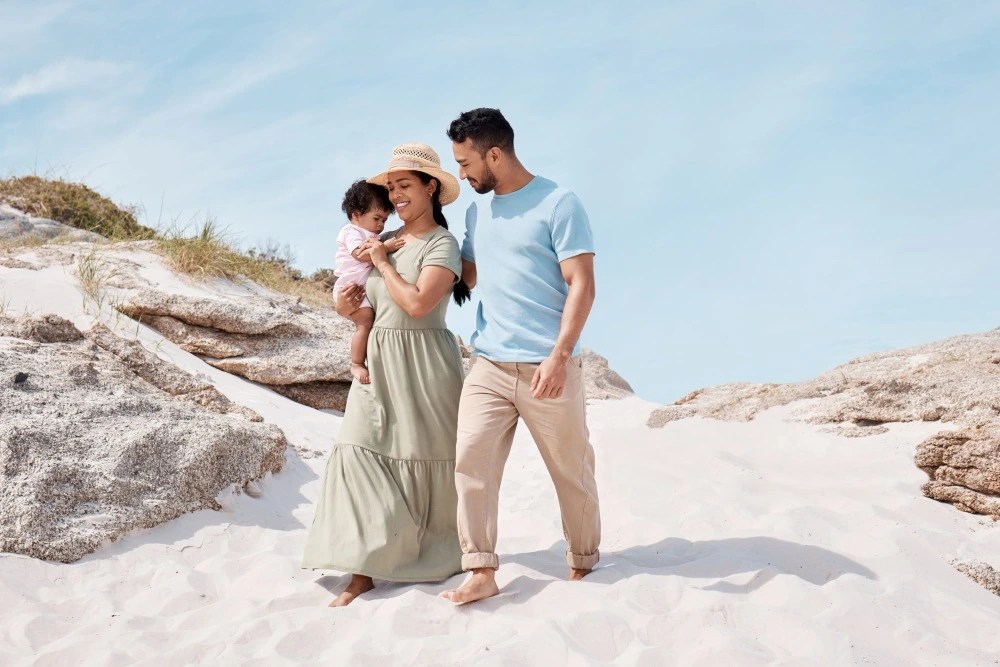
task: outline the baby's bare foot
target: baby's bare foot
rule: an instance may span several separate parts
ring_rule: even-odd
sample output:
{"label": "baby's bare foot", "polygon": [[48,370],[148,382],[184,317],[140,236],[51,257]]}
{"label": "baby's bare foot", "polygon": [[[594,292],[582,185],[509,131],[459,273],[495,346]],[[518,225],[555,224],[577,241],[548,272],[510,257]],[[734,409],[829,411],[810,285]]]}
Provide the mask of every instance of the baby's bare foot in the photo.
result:
{"label": "baby's bare foot", "polygon": [[367,367],[362,363],[351,363],[351,375],[362,384],[370,384],[370,376]]}

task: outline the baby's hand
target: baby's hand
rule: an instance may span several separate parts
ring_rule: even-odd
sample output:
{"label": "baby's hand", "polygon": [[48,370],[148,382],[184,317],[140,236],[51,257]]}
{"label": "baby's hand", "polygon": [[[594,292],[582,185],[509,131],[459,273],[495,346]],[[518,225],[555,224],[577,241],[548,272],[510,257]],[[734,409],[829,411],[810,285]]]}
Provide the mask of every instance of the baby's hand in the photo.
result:
{"label": "baby's hand", "polygon": [[395,237],[385,242],[385,246],[388,252],[392,253],[402,248],[405,244],[405,240],[401,238]]}

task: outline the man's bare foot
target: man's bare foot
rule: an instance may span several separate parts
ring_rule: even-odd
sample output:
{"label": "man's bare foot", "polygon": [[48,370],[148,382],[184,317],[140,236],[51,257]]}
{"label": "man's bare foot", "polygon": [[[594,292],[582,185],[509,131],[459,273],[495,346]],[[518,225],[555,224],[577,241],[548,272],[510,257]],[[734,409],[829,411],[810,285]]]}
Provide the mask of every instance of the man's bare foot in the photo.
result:
{"label": "man's bare foot", "polygon": [[592,572],[592,569],[571,568],[568,576],[568,580],[573,581],[577,581],[582,579],[586,576]]}
{"label": "man's bare foot", "polygon": [[362,384],[370,384],[370,377],[369,372],[365,364],[352,362],[351,367],[351,375]]}
{"label": "man's bare foot", "polygon": [[457,589],[445,591],[440,595],[456,604],[464,604],[484,599],[498,594],[499,590],[495,581],[495,570],[491,568],[473,569],[471,576]]}
{"label": "man's bare foot", "polygon": [[362,575],[354,574],[350,582],[343,592],[328,605],[330,607],[343,607],[349,604],[360,595],[373,589],[374,585],[372,578]]}

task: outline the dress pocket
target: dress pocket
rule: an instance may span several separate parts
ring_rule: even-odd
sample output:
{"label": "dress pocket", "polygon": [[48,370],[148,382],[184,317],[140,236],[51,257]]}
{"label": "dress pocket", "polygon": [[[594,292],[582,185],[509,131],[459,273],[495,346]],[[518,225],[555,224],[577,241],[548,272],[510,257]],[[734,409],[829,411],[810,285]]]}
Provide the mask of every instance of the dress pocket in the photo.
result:
{"label": "dress pocket", "polygon": [[374,390],[371,384],[365,385],[356,381],[352,384],[345,409],[345,417],[337,440],[342,443],[370,447],[376,446],[384,439],[387,419],[385,409]]}
{"label": "dress pocket", "polygon": [[383,438],[385,432],[386,420],[386,411],[381,401],[375,392],[372,384],[360,385],[362,400],[364,407],[364,413],[371,427],[372,436],[375,442],[380,442]]}

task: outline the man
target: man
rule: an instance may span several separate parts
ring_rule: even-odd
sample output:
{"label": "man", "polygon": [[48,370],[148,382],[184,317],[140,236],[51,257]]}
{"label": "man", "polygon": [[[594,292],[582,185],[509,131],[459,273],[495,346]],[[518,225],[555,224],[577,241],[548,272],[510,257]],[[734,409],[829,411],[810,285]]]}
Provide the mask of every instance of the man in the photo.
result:
{"label": "man", "polygon": [[456,603],[467,603],[499,593],[494,574],[499,565],[496,549],[499,486],[519,416],[525,422],[541,454],[557,492],[568,549],[569,579],[578,580],[590,572],[599,559],[600,523],[593,452],[585,420],[585,402],[578,340],[594,301],[593,240],[586,212],[575,194],[527,171],[514,152],[514,131],[499,110],[482,108],[462,113],[448,128],[460,174],[478,194],[495,193],[489,202],[472,203],[466,214],[466,234],[462,250],[464,282],[471,288],[477,285],[481,301],[471,342],[476,355],[464,385],[459,412],[456,469],[459,538],[463,552],[462,567],[472,575],[458,588],[441,594]]}

